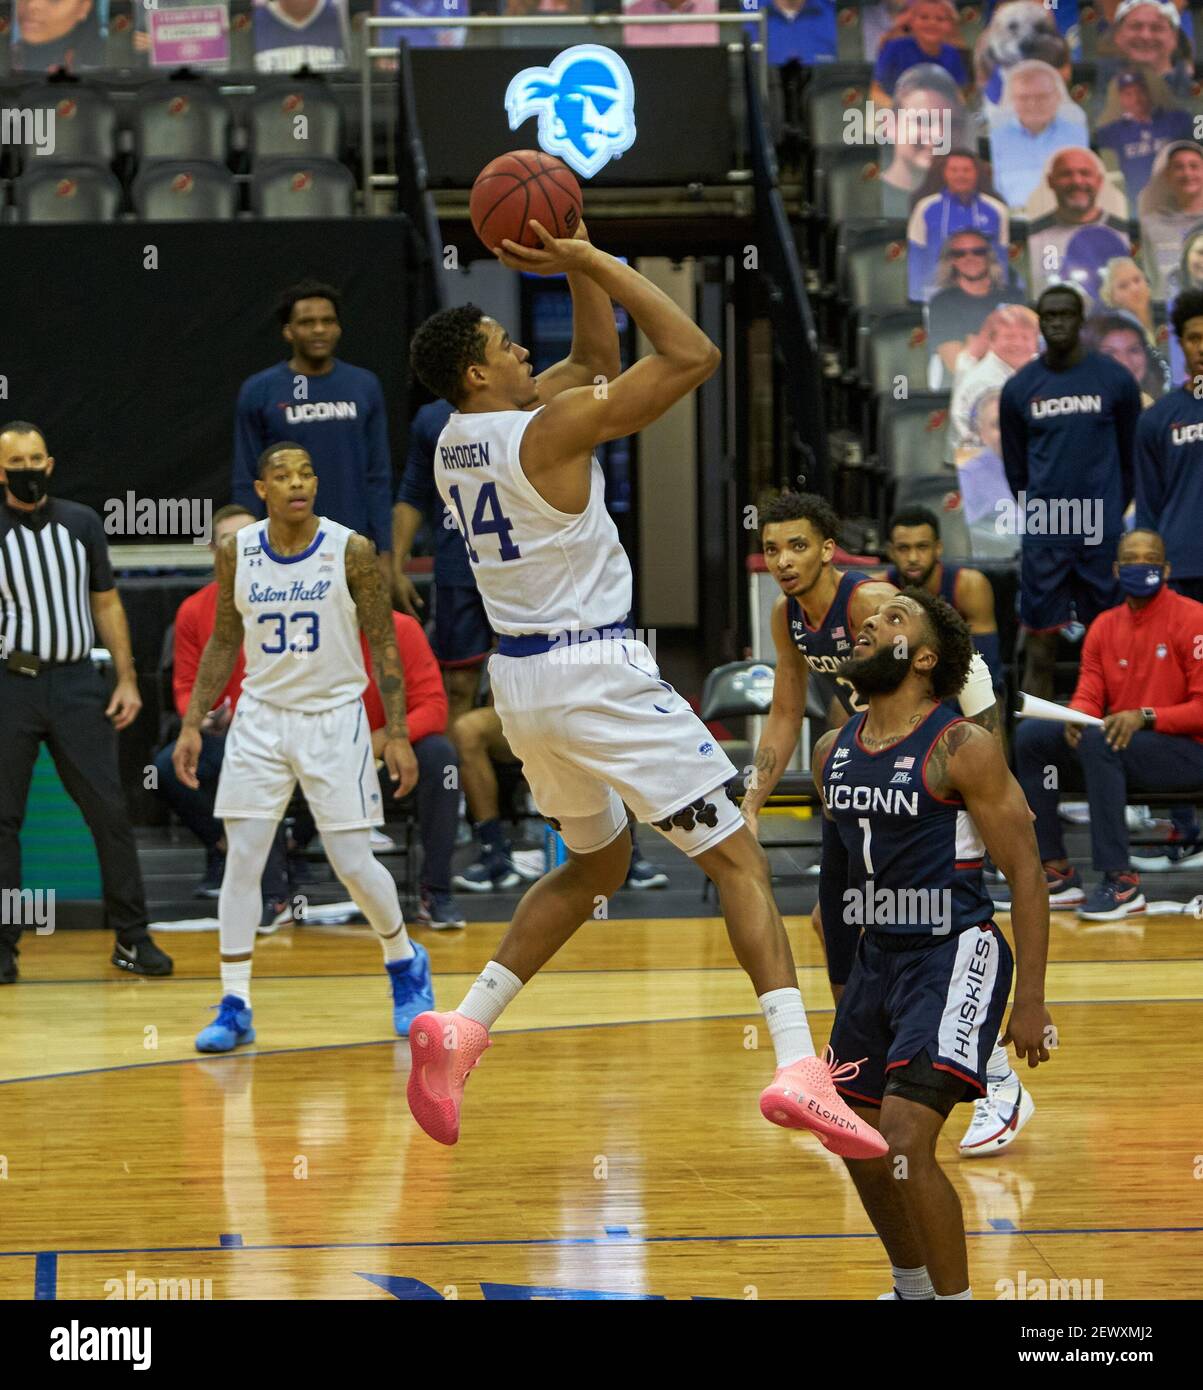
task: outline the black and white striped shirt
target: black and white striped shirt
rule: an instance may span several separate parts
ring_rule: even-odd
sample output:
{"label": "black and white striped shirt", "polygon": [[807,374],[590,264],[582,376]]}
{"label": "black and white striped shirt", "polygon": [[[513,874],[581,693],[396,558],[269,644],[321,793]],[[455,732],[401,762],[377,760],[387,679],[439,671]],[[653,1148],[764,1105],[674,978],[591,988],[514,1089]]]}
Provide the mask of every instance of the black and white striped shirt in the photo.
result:
{"label": "black and white striped shirt", "polygon": [[95,642],[89,595],[114,588],[114,579],[101,519],[92,509],[77,503],[51,498],[36,513],[21,512],[0,501],[0,656],[19,651],[36,654],[43,662],[59,664],[87,658]]}

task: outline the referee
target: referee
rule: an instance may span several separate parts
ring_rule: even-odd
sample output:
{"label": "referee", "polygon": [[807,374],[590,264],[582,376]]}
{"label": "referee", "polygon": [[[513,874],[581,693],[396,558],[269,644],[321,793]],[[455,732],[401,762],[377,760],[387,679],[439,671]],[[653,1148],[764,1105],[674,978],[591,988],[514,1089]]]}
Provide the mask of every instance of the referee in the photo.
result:
{"label": "referee", "polygon": [[[106,920],[117,936],[111,963],[124,970],[146,976],[170,976],[173,962],[149,936],[143,883],[118,771],[116,731],[129,727],[141,709],[125,614],[116,590],[100,518],[89,507],[47,496],[54,465],[38,427],[16,420],[0,429],[0,470],[5,488],[0,513],[0,816],[0,984],[15,983],[22,911],[19,834],[39,744],[46,741],[65,788],[80,808],[93,836],[101,870]],[[113,695],[89,659],[96,630],[113,658],[118,678]]]}

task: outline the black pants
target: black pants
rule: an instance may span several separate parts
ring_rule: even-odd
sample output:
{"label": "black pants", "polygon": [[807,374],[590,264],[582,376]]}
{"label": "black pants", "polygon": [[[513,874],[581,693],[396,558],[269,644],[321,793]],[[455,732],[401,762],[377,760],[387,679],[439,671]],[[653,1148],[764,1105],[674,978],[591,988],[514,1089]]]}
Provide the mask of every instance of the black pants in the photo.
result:
{"label": "black pants", "polygon": [[[126,946],[147,934],[147,913],[141,872],[118,769],[117,734],[104,714],[109,696],[106,679],[87,661],[47,669],[32,678],[0,668],[0,890],[21,888],[20,834],[33,770],[41,742],[47,743],[64,787],[79,807],[93,837],[100,865],[106,923]],[[14,945],[21,934],[21,924],[0,922],[0,938]]]}

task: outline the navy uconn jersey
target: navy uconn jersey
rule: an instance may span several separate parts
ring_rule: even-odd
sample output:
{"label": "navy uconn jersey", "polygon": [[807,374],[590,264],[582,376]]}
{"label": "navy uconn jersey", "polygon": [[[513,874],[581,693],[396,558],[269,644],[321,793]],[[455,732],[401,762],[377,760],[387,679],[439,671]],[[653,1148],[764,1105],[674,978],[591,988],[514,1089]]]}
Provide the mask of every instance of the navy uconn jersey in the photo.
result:
{"label": "navy uconn jersey", "polygon": [[982,876],[983,847],[958,796],[955,801],[936,798],[927,787],[924,772],[933,747],[945,728],[963,718],[945,705],[937,705],[909,736],[876,753],[865,748],[859,739],[865,716],[851,719],[839,730],[823,768],[823,798],[849,858],[848,890],[855,890],[864,906],[861,923],[867,930],[889,934],[946,937],[991,920],[994,910]]}
{"label": "navy uconn jersey", "polygon": [[[955,597],[957,583],[962,566],[940,563],[941,574],[937,595],[955,609],[956,608]],[[908,587],[910,582],[904,579],[895,566],[890,566],[887,570],[884,580],[901,590]]]}
{"label": "navy uconn jersey", "polygon": [[866,708],[847,679],[838,679],[834,673],[851,654],[855,635],[850,628],[849,607],[853,592],[862,584],[870,581],[870,576],[858,571],[847,571],[841,576],[834,599],[817,628],[810,628],[798,599],[788,596],[786,613],[792,640],[806,662],[824,703],[829,705],[833,697],[848,715],[862,712]]}

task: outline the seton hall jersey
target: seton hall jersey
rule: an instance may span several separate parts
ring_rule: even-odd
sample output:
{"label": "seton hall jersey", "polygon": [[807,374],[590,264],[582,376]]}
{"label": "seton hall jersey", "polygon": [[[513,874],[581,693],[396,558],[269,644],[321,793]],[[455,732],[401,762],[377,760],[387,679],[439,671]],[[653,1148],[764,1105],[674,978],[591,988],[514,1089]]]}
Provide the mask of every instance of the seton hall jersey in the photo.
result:
{"label": "seton hall jersey", "polygon": [[491,627],[501,635],[545,634],[624,624],[632,601],[632,570],[604,501],[604,475],[596,459],[592,460],[590,493],[586,509],[578,514],[563,513],[549,504],[537,491],[520,467],[520,447],[525,430],[540,411],[453,413],[439,437],[435,453],[435,481],[442,498],[466,542],[470,561]]}
{"label": "seton hall jersey", "polygon": [[858,571],[847,571],[841,576],[834,599],[819,625],[813,629],[807,622],[800,603],[793,597],[787,597],[786,613],[792,639],[806,662],[825,705],[834,698],[848,715],[862,712],[865,706],[849,682],[834,675],[835,671],[851,654],[855,635],[850,628],[849,606],[853,592],[862,584],[870,581],[870,576]]}
{"label": "seton hall jersey", "polygon": [[839,730],[823,768],[823,797],[849,857],[848,890],[854,891],[861,925],[870,930],[894,934],[946,936],[990,920],[994,910],[981,873],[984,847],[959,797],[953,802],[934,797],[925,781],[925,766],[936,741],[946,728],[963,717],[943,705],[937,705],[910,735],[884,750],[870,751],[859,741],[865,715],[851,719]]}
{"label": "seton hall jersey", "polygon": [[319,516],[318,529],[310,546],[298,555],[280,556],[269,547],[266,522],[255,522],[237,531],[234,601],[244,620],[245,676],[242,691],[267,704],[308,713],[327,711],[360,698],[368,682],[362,657],[357,610],[346,580],[345,552],[352,530]]}

